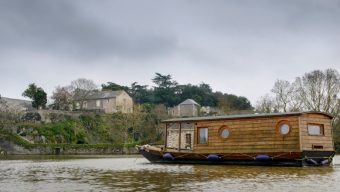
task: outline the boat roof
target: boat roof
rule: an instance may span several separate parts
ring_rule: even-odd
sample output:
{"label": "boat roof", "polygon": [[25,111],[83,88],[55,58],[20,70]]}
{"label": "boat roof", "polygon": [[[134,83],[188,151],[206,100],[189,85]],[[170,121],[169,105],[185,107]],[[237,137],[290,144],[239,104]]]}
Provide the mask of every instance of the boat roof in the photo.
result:
{"label": "boat roof", "polygon": [[214,116],[194,117],[182,118],[178,118],[170,119],[162,121],[164,123],[183,122],[187,122],[206,121],[216,120],[233,119],[254,118],[268,117],[283,116],[292,116],[306,114],[321,114],[326,116],[330,118],[331,119],[334,117],[330,115],[330,114],[322,112],[308,111],[304,112],[295,112],[275,113],[262,113],[248,114],[234,115]]}

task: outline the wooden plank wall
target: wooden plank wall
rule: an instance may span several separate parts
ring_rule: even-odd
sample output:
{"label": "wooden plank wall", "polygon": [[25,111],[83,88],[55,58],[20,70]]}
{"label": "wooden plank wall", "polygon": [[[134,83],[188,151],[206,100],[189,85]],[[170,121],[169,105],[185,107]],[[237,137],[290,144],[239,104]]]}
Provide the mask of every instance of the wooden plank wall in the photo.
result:
{"label": "wooden plank wall", "polygon": [[[197,122],[195,128],[195,139],[194,150],[195,152],[208,153],[213,151],[217,153],[249,153],[284,152],[300,152],[299,129],[299,116],[283,116],[281,117],[257,118],[225,120]],[[201,127],[208,127],[208,144],[197,144],[197,130]],[[278,123],[283,120],[288,121],[291,126],[290,132],[285,136],[279,133],[277,126]],[[229,136],[226,140],[221,138],[219,133],[221,126],[226,126],[229,131]]]}
{"label": "wooden plank wall", "polygon": [[[323,149],[314,149],[314,151],[333,151],[334,149],[334,145],[333,141],[332,132],[331,120],[328,116],[321,114],[304,114],[300,117],[301,139],[302,149],[305,150],[313,150],[312,146],[315,145],[319,145],[323,146]],[[317,124],[322,124],[324,127],[324,135],[319,136],[315,135],[309,135],[308,133],[308,129],[307,127],[308,123]]]}

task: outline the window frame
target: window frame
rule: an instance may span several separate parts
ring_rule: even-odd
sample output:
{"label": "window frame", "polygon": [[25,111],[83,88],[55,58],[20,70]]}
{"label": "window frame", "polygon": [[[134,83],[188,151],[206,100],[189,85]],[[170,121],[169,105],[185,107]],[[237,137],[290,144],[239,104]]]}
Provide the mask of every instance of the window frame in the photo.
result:
{"label": "window frame", "polygon": [[[282,120],[278,122],[276,126],[277,132],[279,135],[284,137],[289,135],[292,131],[292,127],[289,121],[287,120]],[[284,134],[281,132],[281,126],[285,124],[287,124],[289,128],[289,129],[288,133]]]}
{"label": "window frame", "polygon": [[[220,127],[218,132],[218,136],[221,140],[225,140],[229,139],[230,135],[230,129],[226,126],[224,125]],[[225,129],[228,131],[228,136],[225,138],[223,138],[222,134]]]}
{"label": "window frame", "polygon": [[[307,123],[307,130],[308,136],[325,136],[324,128],[324,124],[312,123]],[[309,129],[309,125],[319,126],[320,128],[320,134],[310,134]]]}
{"label": "window frame", "polygon": [[[197,144],[200,145],[208,145],[209,141],[209,131],[208,127],[201,127],[197,128]],[[199,142],[201,141],[200,138],[201,138],[200,135],[201,137],[200,132],[201,129],[206,129],[207,130],[206,134],[207,132],[206,137],[206,142],[204,143]]]}
{"label": "window frame", "polygon": [[[96,101],[96,106],[97,108],[101,107],[101,100],[99,99],[97,100]],[[99,104],[99,105],[98,106],[98,104]]]}

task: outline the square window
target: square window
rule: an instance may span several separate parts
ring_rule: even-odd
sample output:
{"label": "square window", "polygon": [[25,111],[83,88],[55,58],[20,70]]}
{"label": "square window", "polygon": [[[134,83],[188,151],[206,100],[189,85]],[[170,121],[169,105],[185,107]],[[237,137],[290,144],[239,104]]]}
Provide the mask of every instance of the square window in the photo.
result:
{"label": "square window", "polygon": [[311,135],[324,135],[324,130],[323,125],[317,124],[308,124],[308,134]]}

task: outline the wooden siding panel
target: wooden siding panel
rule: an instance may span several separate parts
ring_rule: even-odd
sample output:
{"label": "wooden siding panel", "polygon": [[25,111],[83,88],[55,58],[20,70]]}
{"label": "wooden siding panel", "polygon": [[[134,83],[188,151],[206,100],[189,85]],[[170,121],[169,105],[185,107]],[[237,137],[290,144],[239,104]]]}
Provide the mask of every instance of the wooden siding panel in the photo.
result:
{"label": "wooden siding panel", "polygon": [[[333,151],[334,149],[334,145],[333,141],[332,132],[331,121],[329,117],[321,114],[303,114],[300,118],[300,127],[301,131],[302,149],[305,150],[313,150],[312,146],[315,145],[322,145],[324,149],[317,149],[317,151],[323,150],[324,151]],[[309,135],[308,132],[308,124],[322,124],[324,127],[324,135]]]}
{"label": "wooden siding panel", "polygon": [[[299,130],[299,120],[298,116],[285,116],[281,117],[261,118],[237,119],[197,122],[196,125],[194,150],[197,152],[222,152],[226,153],[230,152],[234,153],[235,152],[245,153],[252,152],[274,152],[278,151],[287,152],[295,152],[300,151]],[[197,143],[197,129],[202,127],[207,127],[209,131],[208,136],[208,144],[201,145]],[[290,131],[288,135],[282,136],[278,131],[277,125],[282,120],[288,121],[290,125]],[[222,139],[219,134],[220,128],[225,125],[229,131],[229,137],[226,139]]]}

